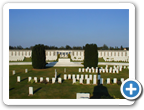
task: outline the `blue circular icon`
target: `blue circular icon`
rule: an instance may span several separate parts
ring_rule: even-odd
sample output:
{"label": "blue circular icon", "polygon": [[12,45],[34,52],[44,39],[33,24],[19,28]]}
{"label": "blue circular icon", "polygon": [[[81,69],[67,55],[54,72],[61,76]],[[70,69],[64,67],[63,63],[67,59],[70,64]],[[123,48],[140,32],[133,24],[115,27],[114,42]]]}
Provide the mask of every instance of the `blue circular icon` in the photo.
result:
{"label": "blue circular icon", "polygon": [[125,83],[123,87],[123,91],[125,95],[129,97],[133,97],[137,95],[139,92],[139,87],[137,83],[133,81],[129,81]]}
{"label": "blue circular icon", "polygon": [[131,100],[135,99],[140,95],[141,91],[141,86],[139,82],[135,80],[132,80],[128,79],[124,81],[121,86],[121,92],[123,96],[127,99],[133,99]]}

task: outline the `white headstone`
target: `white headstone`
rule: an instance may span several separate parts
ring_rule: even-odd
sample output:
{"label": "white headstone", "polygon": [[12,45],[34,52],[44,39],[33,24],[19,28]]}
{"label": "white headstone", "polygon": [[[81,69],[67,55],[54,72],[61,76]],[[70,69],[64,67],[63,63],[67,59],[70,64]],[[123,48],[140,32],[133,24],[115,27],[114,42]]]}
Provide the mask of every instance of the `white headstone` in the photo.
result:
{"label": "white headstone", "polygon": [[80,84],[83,84],[83,79],[80,78],[79,81],[80,79]]}
{"label": "white headstone", "polygon": [[86,72],[88,72],[88,69],[86,67]]}
{"label": "white headstone", "polygon": [[84,75],[82,73],[81,75],[81,79],[84,79]]}
{"label": "white headstone", "polygon": [[105,73],[105,69],[103,69],[103,73]]}
{"label": "white headstone", "polygon": [[64,74],[64,80],[67,80],[67,74]]}
{"label": "white headstone", "polygon": [[103,84],[103,78],[100,79],[100,84]]}
{"label": "white headstone", "polygon": [[52,84],[55,83],[55,78],[52,78]]}
{"label": "white headstone", "polygon": [[49,82],[49,77],[46,77],[46,82]]}
{"label": "white headstone", "polygon": [[89,75],[89,79],[92,80],[92,75]]}
{"label": "white headstone", "polygon": [[92,69],[92,73],[94,73],[94,69]]}
{"label": "white headstone", "polygon": [[106,73],[108,73],[108,69],[106,69]]}
{"label": "white headstone", "polygon": [[25,73],[29,72],[28,71],[28,69],[25,69]]}
{"label": "white headstone", "polygon": [[110,84],[110,78],[107,78],[107,84]]}
{"label": "white headstone", "polygon": [[86,83],[89,84],[90,84],[90,80],[91,79],[87,78]]}
{"label": "white headstone", "polygon": [[79,74],[77,74],[77,80],[79,80]]}
{"label": "white headstone", "polygon": [[122,68],[120,66],[119,71],[122,71]]}
{"label": "white headstone", "polygon": [[119,70],[117,68],[116,72],[119,73]]}
{"label": "white headstone", "polygon": [[89,69],[89,73],[91,73],[91,69]]}
{"label": "white headstone", "polygon": [[84,72],[84,68],[82,68],[82,72]]}
{"label": "white headstone", "polygon": [[71,74],[68,74],[68,79],[71,79]]}
{"label": "white headstone", "polygon": [[43,80],[43,77],[40,77],[40,82],[44,81]]}
{"label": "white headstone", "polygon": [[20,82],[20,76],[17,76],[17,82]]}
{"label": "white headstone", "polygon": [[61,83],[61,78],[58,78],[58,83]]}
{"label": "white headstone", "polygon": [[100,80],[101,76],[102,75],[98,75],[98,80]]}
{"label": "white headstone", "polygon": [[112,69],[109,69],[109,73],[112,73]]}
{"label": "white headstone", "polygon": [[81,72],[81,68],[79,68],[79,72]]}
{"label": "white headstone", "polygon": [[96,68],[96,73],[98,73],[98,68]]}
{"label": "white headstone", "polygon": [[29,87],[29,95],[33,95],[33,87]]}
{"label": "white headstone", "polygon": [[89,99],[90,97],[90,93],[77,93],[76,95],[76,99]]}
{"label": "white headstone", "polygon": [[15,70],[14,71],[13,69],[12,74],[15,75]]}
{"label": "white headstone", "polygon": [[28,77],[28,82],[31,82],[29,81],[33,78],[32,77]]}
{"label": "white headstone", "polygon": [[102,69],[99,69],[99,73],[103,72],[102,71]]}
{"label": "white headstone", "polygon": [[88,77],[87,73],[86,75],[85,73],[85,79],[89,78]]}
{"label": "white headstone", "polygon": [[124,78],[121,78],[121,82],[123,83],[124,82]]}
{"label": "white headstone", "polygon": [[73,74],[72,77],[72,79],[75,79],[75,74]]}
{"label": "white headstone", "polygon": [[76,79],[74,77],[73,80],[73,84],[76,83]]}
{"label": "white headstone", "polygon": [[117,78],[112,79],[114,80],[113,83],[117,83]]}
{"label": "white headstone", "polygon": [[126,69],[126,66],[124,66],[124,69]]}
{"label": "white headstone", "polygon": [[34,80],[36,84],[37,82],[37,77],[34,77]]}
{"label": "white headstone", "polygon": [[93,84],[96,84],[96,75],[94,75],[93,78]]}
{"label": "white headstone", "polygon": [[115,69],[113,69],[113,73],[115,73]]}

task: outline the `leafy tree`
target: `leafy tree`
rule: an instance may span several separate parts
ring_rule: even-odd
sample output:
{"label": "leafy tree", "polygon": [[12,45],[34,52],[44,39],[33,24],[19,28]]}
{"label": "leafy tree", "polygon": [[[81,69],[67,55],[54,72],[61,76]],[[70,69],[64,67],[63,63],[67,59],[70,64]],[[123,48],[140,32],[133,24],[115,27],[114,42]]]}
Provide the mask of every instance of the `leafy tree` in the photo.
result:
{"label": "leafy tree", "polygon": [[70,50],[68,49],[73,49],[68,45],[66,45],[65,49]]}
{"label": "leafy tree", "polygon": [[46,58],[45,53],[45,49],[44,45],[40,44],[36,45],[35,45],[32,50],[32,64],[33,68],[38,69],[44,69],[46,64]]}
{"label": "leafy tree", "polygon": [[108,50],[109,49],[107,45],[105,43],[102,48],[102,50]]}

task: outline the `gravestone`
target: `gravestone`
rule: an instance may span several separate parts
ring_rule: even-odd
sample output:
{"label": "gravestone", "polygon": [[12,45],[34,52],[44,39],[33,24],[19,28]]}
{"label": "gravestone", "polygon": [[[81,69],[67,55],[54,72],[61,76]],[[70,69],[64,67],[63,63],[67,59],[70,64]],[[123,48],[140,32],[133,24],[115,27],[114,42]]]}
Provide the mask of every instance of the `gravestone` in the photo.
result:
{"label": "gravestone", "polygon": [[100,84],[103,84],[103,78],[100,79]]}
{"label": "gravestone", "polygon": [[82,73],[81,75],[81,79],[84,79],[84,75]]}
{"label": "gravestone", "polygon": [[20,76],[17,76],[17,82],[20,82]]}
{"label": "gravestone", "polygon": [[93,84],[96,84],[96,75],[94,75],[93,78]]}
{"label": "gravestone", "polygon": [[112,69],[109,69],[109,73],[112,73]]}
{"label": "gravestone", "polygon": [[46,77],[46,82],[49,82],[49,77]]}
{"label": "gravestone", "polygon": [[90,84],[90,79],[88,77],[86,80],[87,84]]}
{"label": "gravestone", "polygon": [[116,72],[119,73],[118,69],[117,68]]}
{"label": "gravestone", "polygon": [[86,67],[86,72],[88,72],[88,69]]}
{"label": "gravestone", "polygon": [[81,72],[81,68],[79,68],[79,72]]}
{"label": "gravestone", "polygon": [[52,78],[52,84],[56,83],[55,82],[55,78]]}
{"label": "gravestone", "polygon": [[121,78],[121,82],[123,83],[124,82],[124,78]]}
{"label": "gravestone", "polygon": [[25,73],[28,73],[28,69],[25,69]]}
{"label": "gravestone", "polygon": [[79,74],[77,74],[77,80],[79,80]]}
{"label": "gravestone", "polygon": [[29,87],[29,96],[32,95],[33,95],[33,87]]}
{"label": "gravestone", "polygon": [[85,73],[85,79],[89,78],[88,77],[87,73],[86,75]]}
{"label": "gravestone", "polygon": [[55,68],[55,81],[57,78],[57,72]]}
{"label": "gravestone", "polygon": [[83,79],[80,78],[79,81],[80,79],[80,84],[83,84]]}
{"label": "gravestone", "polygon": [[12,75],[15,75],[15,70],[13,70],[12,73]]}
{"label": "gravestone", "polygon": [[101,78],[101,75],[98,75],[98,80],[102,79]]}
{"label": "gravestone", "polygon": [[99,69],[99,73],[103,72],[102,71],[102,69]]}
{"label": "gravestone", "polygon": [[106,73],[108,73],[108,69],[106,69]]}
{"label": "gravestone", "polygon": [[110,78],[107,78],[107,84],[110,84]]}
{"label": "gravestone", "polygon": [[89,73],[91,73],[91,69],[89,69]]}
{"label": "gravestone", "polygon": [[74,77],[73,80],[73,84],[76,83],[76,79]]}
{"label": "gravestone", "polygon": [[122,68],[120,66],[119,71],[122,71]]}
{"label": "gravestone", "polygon": [[64,74],[64,80],[67,80],[67,74]]}
{"label": "gravestone", "polygon": [[40,82],[43,82],[43,77],[40,77]]}
{"label": "gravestone", "polygon": [[96,68],[96,73],[98,73],[98,68]]}
{"label": "gravestone", "polygon": [[72,77],[72,79],[75,79],[75,74],[73,74]]}
{"label": "gravestone", "polygon": [[33,78],[32,77],[28,77],[28,82],[31,82],[29,81]]}
{"label": "gravestone", "polygon": [[92,73],[94,73],[94,69],[92,69]]}
{"label": "gravestone", "polygon": [[105,73],[105,69],[103,69],[103,73]]}
{"label": "gravestone", "polygon": [[82,68],[82,72],[84,72],[84,68]]}
{"label": "gravestone", "polygon": [[37,77],[34,77],[34,80],[36,84],[37,82]]}
{"label": "gravestone", "polygon": [[113,69],[113,73],[115,73],[115,69]]}
{"label": "gravestone", "polygon": [[113,81],[113,83],[117,83],[117,78],[114,78]]}
{"label": "gravestone", "polygon": [[92,80],[92,75],[89,75],[89,79]]}
{"label": "gravestone", "polygon": [[71,74],[68,74],[68,79],[71,79]]}
{"label": "gravestone", "polygon": [[126,69],[126,66],[124,66],[124,69]]}
{"label": "gravestone", "polygon": [[61,83],[62,79],[61,81],[61,78],[58,78],[58,83]]}
{"label": "gravestone", "polygon": [[89,99],[90,97],[90,93],[77,93],[76,95],[76,99]]}

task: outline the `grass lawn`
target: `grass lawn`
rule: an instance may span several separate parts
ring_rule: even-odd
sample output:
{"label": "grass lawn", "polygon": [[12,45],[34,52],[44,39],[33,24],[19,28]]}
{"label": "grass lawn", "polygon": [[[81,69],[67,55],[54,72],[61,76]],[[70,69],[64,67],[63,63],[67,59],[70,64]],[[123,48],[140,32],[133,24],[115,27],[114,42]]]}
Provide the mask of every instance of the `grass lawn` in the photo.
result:
{"label": "grass lawn", "polygon": [[[84,83],[83,85],[77,84],[72,84],[72,80],[64,80],[61,84],[55,83],[56,84],[46,83],[48,84],[42,83],[28,83],[28,77],[31,76],[32,78],[35,77],[39,78],[42,77],[45,79],[47,77],[51,78],[54,77],[54,73],[55,69],[57,69],[58,77],[64,78],[64,74],[87,74],[96,74],[97,76],[97,73],[85,73],[87,72],[82,73],[78,73],[78,68],[80,67],[66,67],[66,72],[67,73],[64,73],[64,69],[65,67],[54,67],[41,70],[37,70],[33,69],[31,65],[11,65],[13,66],[9,66],[9,98],[12,99],[75,99],[76,97],[76,93],[82,92],[85,93],[90,93],[91,98],[92,97],[98,93],[98,94],[102,92],[107,92],[110,96],[114,98],[118,98],[122,99],[125,98],[121,95],[120,90],[120,85],[116,84],[112,84],[108,85],[106,83],[106,78],[115,78],[119,79],[122,78],[127,79],[129,76],[129,70],[127,69],[123,69],[123,71],[118,74],[116,73],[101,73],[101,77],[104,78],[104,82],[103,86],[99,87],[98,85],[94,85],[92,84],[93,82],[91,80],[91,85],[86,85],[86,81],[84,79]],[[34,95],[32,96],[28,96],[28,89],[31,85],[32,86],[34,90]],[[17,76],[19,76],[21,77],[21,81],[19,84],[17,81]],[[16,74],[14,75],[12,75],[12,70],[15,70]],[[24,73],[24,72],[26,68],[28,69],[28,73]],[[109,98],[107,97],[103,97],[102,95],[102,98]],[[105,89],[100,89],[103,88]]]}

